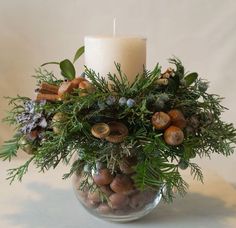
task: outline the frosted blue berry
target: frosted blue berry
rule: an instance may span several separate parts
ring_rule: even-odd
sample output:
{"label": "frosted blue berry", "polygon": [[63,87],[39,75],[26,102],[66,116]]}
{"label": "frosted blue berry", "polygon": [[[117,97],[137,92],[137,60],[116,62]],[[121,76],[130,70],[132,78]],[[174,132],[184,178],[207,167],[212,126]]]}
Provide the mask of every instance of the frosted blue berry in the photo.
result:
{"label": "frosted blue berry", "polygon": [[181,158],[178,164],[179,168],[183,170],[187,169],[188,167],[188,162],[182,159]]}
{"label": "frosted blue berry", "polygon": [[135,101],[133,99],[129,98],[126,103],[128,107],[133,107],[135,105]]}
{"label": "frosted blue berry", "polygon": [[169,101],[169,97],[168,94],[163,93],[163,95],[162,93],[159,97],[159,99],[165,102]]}
{"label": "frosted blue berry", "polygon": [[163,100],[159,99],[157,99],[154,105],[156,109],[160,110],[164,108],[165,104]]}
{"label": "frosted blue berry", "polygon": [[91,170],[89,165],[87,163],[85,166],[84,164],[83,171],[89,173]]}
{"label": "frosted blue berry", "polygon": [[121,97],[119,100],[119,104],[122,106],[124,106],[126,104],[127,100],[125,97]]}
{"label": "frosted blue berry", "polygon": [[85,72],[82,72],[81,75],[81,77],[84,77],[84,79],[86,75]]}
{"label": "frosted blue berry", "polygon": [[185,79],[181,79],[180,82],[181,85],[186,86],[186,80]]}
{"label": "frosted blue berry", "polygon": [[199,81],[198,84],[198,89],[202,92],[206,92],[207,88],[208,90],[209,83],[204,81]]}
{"label": "frosted blue berry", "polygon": [[98,101],[98,106],[100,110],[104,110],[106,108],[106,104],[102,101]]}
{"label": "frosted blue berry", "polygon": [[113,105],[115,103],[116,99],[114,96],[109,96],[106,101],[107,105]]}

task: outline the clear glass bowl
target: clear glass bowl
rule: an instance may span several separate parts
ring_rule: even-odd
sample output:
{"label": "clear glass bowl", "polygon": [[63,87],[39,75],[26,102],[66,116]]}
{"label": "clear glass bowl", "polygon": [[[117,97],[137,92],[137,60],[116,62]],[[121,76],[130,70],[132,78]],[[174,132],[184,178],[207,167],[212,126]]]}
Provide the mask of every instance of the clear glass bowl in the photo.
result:
{"label": "clear glass bowl", "polygon": [[[91,185],[95,179],[91,178],[92,174],[85,174],[81,173],[75,173],[72,178],[72,183],[75,194],[77,198],[86,210],[90,213],[99,218],[115,222],[126,222],[138,219],[146,215],[152,211],[159,203],[162,197],[162,193],[161,189],[157,191],[148,190],[144,191],[137,190],[133,185],[132,190],[121,193],[117,193],[113,191],[115,187],[118,189],[124,187],[119,183],[115,186],[114,182],[110,184],[108,184],[101,186],[97,186],[92,190],[85,187],[81,190],[84,180],[89,181]],[[128,174],[119,174],[112,178],[122,180],[126,180],[130,178]],[[127,190],[127,185],[125,187]]]}

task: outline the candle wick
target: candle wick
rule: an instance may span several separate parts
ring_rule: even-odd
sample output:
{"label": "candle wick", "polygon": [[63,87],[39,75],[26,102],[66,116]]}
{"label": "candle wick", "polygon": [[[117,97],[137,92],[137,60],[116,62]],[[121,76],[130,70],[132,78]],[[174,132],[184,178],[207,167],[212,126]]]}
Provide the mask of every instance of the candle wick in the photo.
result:
{"label": "candle wick", "polygon": [[113,36],[116,36],[116,18],[113,18]]}

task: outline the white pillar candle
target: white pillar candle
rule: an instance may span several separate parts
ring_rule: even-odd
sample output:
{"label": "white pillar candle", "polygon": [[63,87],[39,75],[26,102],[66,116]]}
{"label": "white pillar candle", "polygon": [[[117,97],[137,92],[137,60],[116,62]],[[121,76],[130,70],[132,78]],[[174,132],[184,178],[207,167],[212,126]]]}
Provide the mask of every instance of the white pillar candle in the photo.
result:
{"label": "white pillar candle", "polygon": [[129,81],[129,82],[133,82],[137,74],[142,74],[144,68],[146,64],[146,39],[138,37],[109,37],[89,36],[85,38],[84,42],[85,44],[85,64],[89,69],[93,69],[97,73],[106,78],[108,73],[117,74],[114,62],[121,64],[121,69],[123,73],[125,73]]}

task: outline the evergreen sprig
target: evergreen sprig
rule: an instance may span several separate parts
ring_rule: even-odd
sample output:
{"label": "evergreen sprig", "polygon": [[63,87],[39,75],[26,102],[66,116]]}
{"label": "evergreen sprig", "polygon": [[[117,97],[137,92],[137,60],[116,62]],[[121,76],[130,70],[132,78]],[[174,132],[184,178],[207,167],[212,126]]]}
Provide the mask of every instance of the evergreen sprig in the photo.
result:
{"label": "evergreen sprig", "polygon": [[[136,173],[133,180],[140,189],[162,190],[165,200],[170,201],[174,198],[176,190],[181,196],[187,192],[188,184],[183,180],[179,169],[188,167],[193,178],[203,182],[203,175],[200,167],[191,160],[196,156],[202,157],[206,156],[210,157],[213,152],[227,156],[233,154],[236,141],[236,131],[233,125],[221,121],[221,114],[227,109],[221,105],[222,98],[217,95],[206,93],[206,83],[200,79],[196,73],[186,73],[182,62],[176,58],[171,58],[170,63],[175,65],[174,75],[168,79],[168,85],[158,85],[157,80],[162,78],[161,68],[158,64],[151,72],[144,69],[143,74],[138,75],[132,84],[123,73],[119,64],[115,64],[118,74],[108,74],[109,82],[94,71],[85,67],[85,75],[95,89],[92,93],[81,96],[81,89],[75,89],[61,101],[49,102],[42,106],[36,106],[37,110],[47,118],[47,126],[42,133],[42,138],[36,140],[33,144],[35,151],[34,155],[22,166],[9,170],[8,178],[11,182],[17,179],[21,181],[29,166],[32,162],[42,172],[55,167],[62,162],[71,166],[68,172],[62,178],[68,178],[76,172],[81,172],[86,167],[91,170],[95,168],[98,161],[106,165],[112,173],[116,172],[120,162],[125,158],[135,156],[138,162],[135,168]],[[151,123],[153,112],[160,111],[166,112],[171,109],[178,109],[182,111],[186,119],[188,125],[184,131],[185,137],[182,144],[177,146],[168,145],[163,138],[163,131],[154,129]],[[114,120],[123,122],[129,130],[129,134],[123,142],[116,144],[92,137],[91,130],[93,124],[101,122],[109,122]],[[9,98],[9,103],[12,107],[5,119],[8,123],[15,126],[18,132],[20,126],[15,117],[24,111],[24,105],[30,98],[18,96],[14,98]],[[21,146],[20,141],[24,135],[16,134],[12,140],[6,141],[0,152],[0,159],[5,160],[10,160],[17,155],[17,151]],[[38,85],[43,82],[55,85],[60,85],[62,81],[53,74],[42,68],[38,68],[35,77]],[[61,113],[66,117],[64,121],[55,124],[52,119],[56,113]],[[118,103],[120,98],[130,98],[135,102],[133,106]],[[89,186],[89,172],[82,185],[96,190],[96,186]],[[55,134],[53,127],[61,129],[60,134]],[[108,104],[107,100],[112,96],[114,102]],[[73,156],[77,159],[71,163]]]}

